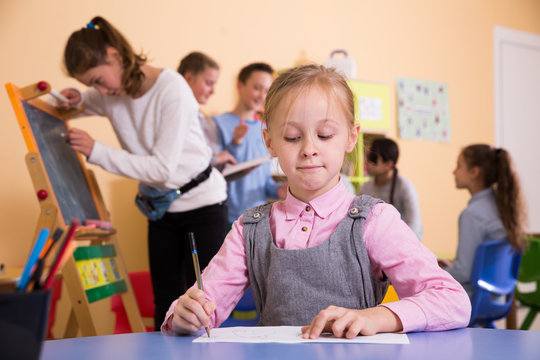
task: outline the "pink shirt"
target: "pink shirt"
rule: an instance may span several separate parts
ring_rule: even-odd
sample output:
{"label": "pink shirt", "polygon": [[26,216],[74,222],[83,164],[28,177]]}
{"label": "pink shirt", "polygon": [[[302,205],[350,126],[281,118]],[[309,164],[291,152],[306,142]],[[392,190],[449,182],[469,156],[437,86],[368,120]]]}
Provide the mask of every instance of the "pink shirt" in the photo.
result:
{"label": "pink shirt", "polygon": [[[444,330],[467,326],[470,317],[471,307],[469,298],[459,283],[438,266],[435,256],[418,239],[393,206],[383,203],[374,206],[364,224],[364,241],[373,271],[380,280],[384,271],[394,287],[400,299],[399,301],[383,304],[400,318],[404,332]],[[273,205],[270,214],[270,225],[276,246],[285,249],[297,249],[313,247],[328,239],[340,222],[346,215],[354,196],[345,187],[341,180],[335,187],[307,204],[295,198],[289,193],[286,199]],[[202,274],[204,289],[207,299],[216,303],[216,310],[211,319],[212,327],[216,327],[226,320],[249,285],[249,281],[243,236],[242,216],[234,223],[221,248]],[[176,300],[170,306],[161,330],[167,332],[172,330],[171,322]]]}

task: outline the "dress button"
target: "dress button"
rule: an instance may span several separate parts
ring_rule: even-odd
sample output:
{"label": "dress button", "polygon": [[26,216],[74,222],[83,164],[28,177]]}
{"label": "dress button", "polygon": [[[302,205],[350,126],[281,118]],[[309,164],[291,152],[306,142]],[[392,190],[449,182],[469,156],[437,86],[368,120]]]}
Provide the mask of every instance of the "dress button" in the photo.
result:
{"label": "dress button", "polygon": [[305,209],[305,210],[309,212],[311,209],[311,208],[308,204]]}
{"label": "dress button", "polygon": [[309,229],[305,226],[304,226],[300,229],[304,232],[305,232]]}
{"label": "dress button", "polygon": [[259,212],[255,212],[253,215],[254,220],[255,219],[258,219],[261,215]]}
{"label": "dress button", "polygon": [[358,208],[354,207],[352,208],[351,208],[349,212],[351,215],[355,215],[358,214],[359,211]]}

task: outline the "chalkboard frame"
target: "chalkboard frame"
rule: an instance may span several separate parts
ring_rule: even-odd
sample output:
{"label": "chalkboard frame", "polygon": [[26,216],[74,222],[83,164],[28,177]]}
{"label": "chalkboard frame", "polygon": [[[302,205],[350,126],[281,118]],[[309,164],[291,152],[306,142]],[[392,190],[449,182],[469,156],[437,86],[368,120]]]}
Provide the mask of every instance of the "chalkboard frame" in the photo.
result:
{"label": "chalkboard frame", "polygon": [[52,192],[46,196],[52,196],[65,225],[69,226],[75,217],[83,224],[86,219],[97,220],[101,219],[95,196],[89,183],[87,171],[83,161],[81,155],[71,149],[62,136],[63,133],[67,133],[69,127],[62,118],[62,114],[51,105],[39,99],[24,100],[18,88],[8,83],[6,86],[16,113],[22,133],[29,151],[39,154],[45,169],[46,175],[52,188]]}

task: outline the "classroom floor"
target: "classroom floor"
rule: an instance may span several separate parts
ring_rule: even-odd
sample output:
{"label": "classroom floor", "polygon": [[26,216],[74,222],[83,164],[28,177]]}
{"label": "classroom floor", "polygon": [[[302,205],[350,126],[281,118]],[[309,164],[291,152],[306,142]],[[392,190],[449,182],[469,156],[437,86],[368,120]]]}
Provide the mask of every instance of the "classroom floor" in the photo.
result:
{"label": "classroom floor", "polygon": [[[517,316],[517,327],[519,328],[523,322],[529,311],[529,309],[525,307],[518,305]],[[540,331],[540,315],[539,313],[536,317],[529,330],[534,331]],[[503,319],[495,322],[496,326],[500,329],[506,329],[506,321],[507,320]]]}

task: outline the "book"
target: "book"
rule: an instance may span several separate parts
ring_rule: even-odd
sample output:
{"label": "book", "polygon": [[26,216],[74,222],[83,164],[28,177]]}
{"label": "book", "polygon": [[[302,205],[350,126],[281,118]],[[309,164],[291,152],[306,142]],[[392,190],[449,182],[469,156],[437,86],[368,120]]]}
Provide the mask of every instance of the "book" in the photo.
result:
{"label": "book", "polygon": [[265,162],[270,161],[271,157],[270,155],[266,155],[261,157],[252,159],[245,162],[233,165],[230,164],[226,165],[222,171],[222,173],[226,180],[229,181],[236,180],[248,174],[252,170]]}

